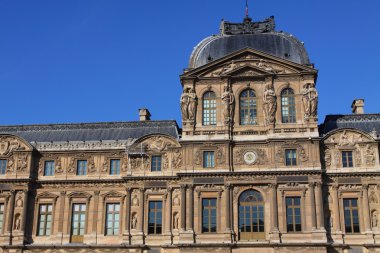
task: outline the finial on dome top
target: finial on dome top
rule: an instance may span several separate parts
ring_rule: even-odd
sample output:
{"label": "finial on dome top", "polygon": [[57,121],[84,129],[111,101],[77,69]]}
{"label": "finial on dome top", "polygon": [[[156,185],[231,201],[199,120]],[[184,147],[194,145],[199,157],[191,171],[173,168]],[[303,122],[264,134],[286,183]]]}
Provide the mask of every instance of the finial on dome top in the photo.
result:
{"label": "finial on dome top", "polygon": [[249,16],[249,9],[248,0],[246,0],[245,16],[244,20],[245,24],[247,22],[251,22],[252,20]]}

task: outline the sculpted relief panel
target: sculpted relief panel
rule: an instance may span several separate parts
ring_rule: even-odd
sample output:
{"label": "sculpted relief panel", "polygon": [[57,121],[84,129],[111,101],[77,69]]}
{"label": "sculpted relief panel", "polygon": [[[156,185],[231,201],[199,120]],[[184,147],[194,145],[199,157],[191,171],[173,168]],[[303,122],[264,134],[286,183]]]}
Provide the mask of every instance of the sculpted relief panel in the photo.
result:
{"label": "sculpted relief panel", "polygon": [[343,152],[349,152],[350,156],[352,156],[352,163],[349,167],[373,167],[379,164],[378,159],[376,155],[378,147],[376,143],[371,136],[365,134],[357,131],[349,130],[340,130],[330,136],[324,140],[324,163],[327,168],[338,168],[343,167],[343,158],[342,156]]}
{"label": "sculpted relief panel", "polygon": [[14,173],[19,174],[29,173],[29,167],[31,163],[31,154],[32,148],[26,143],[17,137],[15,136],[5,135],[0,137],[0,158],[7,161],[5,174],[10,174]]}

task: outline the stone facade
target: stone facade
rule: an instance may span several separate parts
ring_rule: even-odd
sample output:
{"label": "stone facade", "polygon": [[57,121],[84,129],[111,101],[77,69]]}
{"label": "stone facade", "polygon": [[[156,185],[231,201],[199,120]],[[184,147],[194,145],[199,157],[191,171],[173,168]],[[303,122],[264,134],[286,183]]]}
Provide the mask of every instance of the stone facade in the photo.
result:
{"label": "stone facade", "polygon": [[[149,111],[141,109],[140,122],[53,125],[5,126],[0,129],[0,249],[6,252],[239,252],[379,252],[380,231],[378,222],[380,190],[379,137],[375,129],[380,129],[380,115],[353,114],[339,119],[333,116],[327,117],[325,123],[318,127],[318,93],[315,87],[318,72],[311,64],[293,61],[253,48],[246,47],[212,60],[206,64],[188,69],[180,76],[183,90],[180,101],[182,116],[182,130],[172,121],[149,121]],[[223,22],[223,32],[237,36],[242,30],[251,34],[274,33],[274,22],[273,18],[256,25],[247,18],[242,25]],[[370,132],[365,128],[370,120],[373,127]]]}

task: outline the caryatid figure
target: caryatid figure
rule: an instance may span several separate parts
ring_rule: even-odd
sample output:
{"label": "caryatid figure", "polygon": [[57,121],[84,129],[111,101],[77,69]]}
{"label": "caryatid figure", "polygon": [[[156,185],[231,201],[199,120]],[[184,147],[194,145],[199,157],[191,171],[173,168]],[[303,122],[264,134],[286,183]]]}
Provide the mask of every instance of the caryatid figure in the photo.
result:
{"label": "caryatid figure", "polygon": [[232,123],[234,115],[235,103],[235,98],[232,92],[228,86],[224,88],[224,91],[221,97],[222,101],[223,101],[224,107],[223,111],[224,119],[225,123],[228,124]]}
{"label": "caryatid figure", "polygon": [[277,107],[277,102],[275,93],[272,82],[268,84],[265,87],[265,88],[263,96],[264,108],[265,117],[265,121],[267,125],[271,125],[275,123],[275,115]]}

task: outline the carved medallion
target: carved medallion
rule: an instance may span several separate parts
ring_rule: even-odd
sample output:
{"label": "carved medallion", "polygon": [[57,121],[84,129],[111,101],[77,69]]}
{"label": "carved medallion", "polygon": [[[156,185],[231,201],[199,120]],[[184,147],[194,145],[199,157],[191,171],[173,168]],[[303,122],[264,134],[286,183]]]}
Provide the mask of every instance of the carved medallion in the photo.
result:
{"label": "carved medallion", "polygon": [[255,152],[249,151],[245,153],[243,157],[245,163],[249,165],[254,164],[257,158],[257,154]]}

